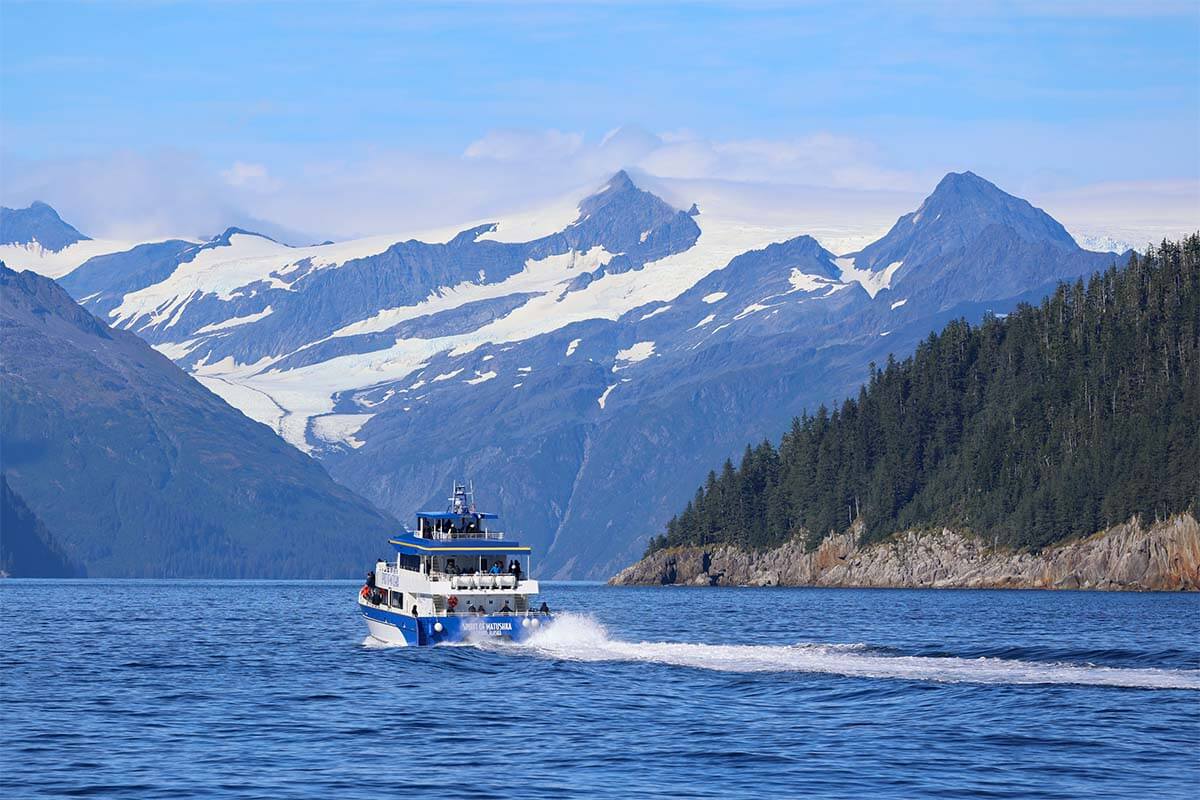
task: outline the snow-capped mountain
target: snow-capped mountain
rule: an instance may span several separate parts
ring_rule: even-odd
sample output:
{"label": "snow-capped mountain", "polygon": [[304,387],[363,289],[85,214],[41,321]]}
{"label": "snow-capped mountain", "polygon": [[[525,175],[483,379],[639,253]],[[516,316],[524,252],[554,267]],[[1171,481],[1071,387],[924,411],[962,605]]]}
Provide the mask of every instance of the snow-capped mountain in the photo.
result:
{"label": "snow-capped mountain", "polygon": [[907,352],[947,316],[1005,310],[1055,282],[1108,266],[1115,255],[1084,252],[1053,218],[970,173],[948,175],[918,210],[901,218],[885,237],[858,252],[839,257],[799,230],[761,227],[721,215],[721,207],[674,208],[618,172],[603,188],[532,214],[425,235],[384,237],[298,249],[234,228],[204,244],[170,241],[92,260],[61,281],[88,309],[148,340],[232,404],[324,461],[334,476],[398,516],[442,496],[452,477],[467,475],[544,554],[554,576],[601,577],[631,558],[693,491],[710,465],[785,427],[794,415],[845,394],[864,378],[869,360]]}
{"label": "snow-capped mountain", "polygon": [[20,209],[0,207],[0,260],[22,269],[29,269],[47,277],[57,278],[67,274],[91,258],[104,254],[128,251],[134,244],[126,241],[90,238],[62,219],[52,207],[43,202],[36,201],[26,208]]}
{"label": "snow-capped mountain", "polygon": [[1145,252],[1148,244],[1155,241],[1160,241],[1164,238],[1162,234],[1148,233],[1137,235],[1126,232],[1116,235],[1109,233],[1095,233],[1077,232],[1074,237],[1081,247],[1087,250],[1106,252],[1115,252],[1124,253],[1130,251]]}

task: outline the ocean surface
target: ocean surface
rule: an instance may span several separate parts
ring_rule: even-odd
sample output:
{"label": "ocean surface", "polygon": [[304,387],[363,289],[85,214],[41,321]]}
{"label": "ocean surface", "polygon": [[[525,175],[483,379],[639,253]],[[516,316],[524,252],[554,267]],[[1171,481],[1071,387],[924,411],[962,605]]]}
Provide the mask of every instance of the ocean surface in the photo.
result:
{"label": "ocean surface", "polygon": [[997,591],[621,588],[571,584],[545,586],[544,597],[563,617],[533,643],[411,648],[372,645],[355,610],[356,583],[343,582],[28,581],[0,581],[0,796],[9,797],[193,798],[548,797],[846,797],[1195,798],[1200,784],[1200,595]]}

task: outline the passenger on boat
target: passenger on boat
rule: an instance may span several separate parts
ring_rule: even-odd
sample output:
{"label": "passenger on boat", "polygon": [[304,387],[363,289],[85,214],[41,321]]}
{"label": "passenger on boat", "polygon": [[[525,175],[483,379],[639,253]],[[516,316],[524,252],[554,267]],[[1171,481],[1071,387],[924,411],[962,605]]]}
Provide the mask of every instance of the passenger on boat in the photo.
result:
{"label": "passenger on boat", "polygon": [[492,566],[489,571],[491,575],[500,575],[502,571],[502,563],[500,560],[496,560]]}
{"label": "passenger on boat", "polygon": [[516,559],[512,559],[509,565],[509,571],[516,579],[519,584],[521,577],[521,571],[520,562]]}
{"label": "passenger on boat", "polygon": [[513,613],[506,600],[503,606],[498,613],[505,614],[509,614]]}
{"label": "passenger on boat", "polygon": [[539,613],[546,615],[550,615],[550,610],[546,602],[543,600],[539,609]]}
{"label": "passenger on boat", "polygon": [[472,604],[467,607],[467,611],[472,614],[476,613],[476,606]]}
{"label": "passenger on boat", "polygon": [[453,558],[451,558],[446,560],[445,568],[445,572],[450,575],[459,575],[460,572]]}

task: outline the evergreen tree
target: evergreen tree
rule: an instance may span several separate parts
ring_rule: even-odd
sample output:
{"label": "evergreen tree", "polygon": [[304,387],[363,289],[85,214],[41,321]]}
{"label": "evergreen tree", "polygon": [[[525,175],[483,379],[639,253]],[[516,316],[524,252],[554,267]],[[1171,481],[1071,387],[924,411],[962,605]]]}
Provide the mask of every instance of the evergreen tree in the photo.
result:
{"label": "evergreen tree", "polygon": [[832,411],[824,407],[795,419],[776,451],[769,442],[746,448],[738,468],[727,460],[719,475],[713,472],[682,513],[649,543],[648,552],[675,545],[728,542],[754,548],[767,548],[804,534],[809,547],[861,517],[868,542],[914,526],[948,525],[978,533],[1013,547],[1040,548],[1061,539],[1088,534],[1138,515],[1149,521],[1200,507],[1200,234],[1167,243],[1084,281],[1061,285],[1038,306],[1023,305],[1007,318],[986,317],[978,327],[958,319],[930,336],[902,363],[890,356],[882,370],[870,364],[869,379],[857,395]]}

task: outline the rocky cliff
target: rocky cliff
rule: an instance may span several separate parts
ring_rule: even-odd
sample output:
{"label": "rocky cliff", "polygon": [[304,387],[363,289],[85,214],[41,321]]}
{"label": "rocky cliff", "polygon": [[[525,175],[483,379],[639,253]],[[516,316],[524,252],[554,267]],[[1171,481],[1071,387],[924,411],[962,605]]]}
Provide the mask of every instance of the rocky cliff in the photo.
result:
{"label": "rocky cliff", "polygon": [[886,541],[860,548],[856,544],[857,530],[825,539],[817,549],[808,553],[800,540],[771,550],[754,552],[728,546],[674,548],[656,552],[610,579],[613,585],[697,585],[956,588],[1030,588],[1122,590],[1200,590],[1200,526],[1194,516],[1185,513],[1146,528],[1136,519],[1086,538],[1034,553],[993,549],[987,542],[946,529],[934,532],[907,531]]}

